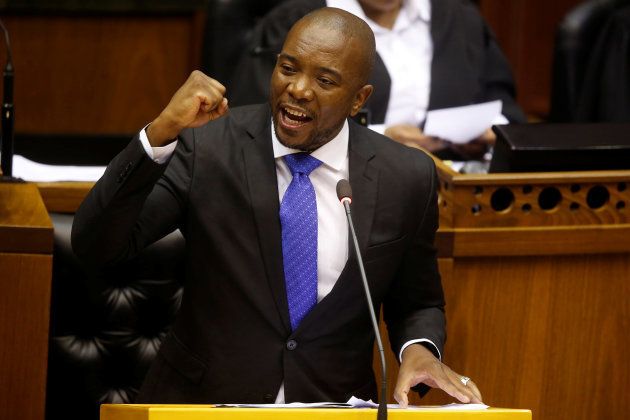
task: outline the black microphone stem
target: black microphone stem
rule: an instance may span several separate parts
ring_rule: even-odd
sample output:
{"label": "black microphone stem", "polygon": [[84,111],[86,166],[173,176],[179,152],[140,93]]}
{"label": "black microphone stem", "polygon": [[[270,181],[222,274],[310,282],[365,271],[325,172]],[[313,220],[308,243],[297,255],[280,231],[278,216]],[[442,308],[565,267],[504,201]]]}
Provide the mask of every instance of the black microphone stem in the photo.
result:
{"label": "black microphone stem", "polygon": [[365,291],[369,311],[375,334],[378,350],[380,355],[382,375],[381,382],[381,390],[379,398],[379,403],[378,407],[377,420],[387,420],[387,383],[386,364],[383,345],[379,332],[379,327],[374,310],[370,291],[361,255],[359,250],[359,246],[351,215],[349,200],[345,199],[342,202],[344,206],[352,238],[361,276]]}
{"label": "black microphone stem", "polygon": [[0,118],[1,124],[1,146],[0,151],[1,155],[0,162],[0,166],[3,172],[3,178],[8,179],[12,179],[13,165],[14,143],[14,115],[13,92],[14,68],[13,69],[11,49],[8,31],[0,19],[0,27],[3,31],[7,49],[7,62],[3,74],[3,98]]}
{"label": "black microphone stem", "polygon": [[4,96],[1,110],[2,114],[0,119],[1,121],[1,136],[2,140],[1,151],[1,165],[4,177],[12,177],[13,167],[14,141],[14,116],[13,93],[13,68],[8,65],[3,74],[4,84],[3,82]]}

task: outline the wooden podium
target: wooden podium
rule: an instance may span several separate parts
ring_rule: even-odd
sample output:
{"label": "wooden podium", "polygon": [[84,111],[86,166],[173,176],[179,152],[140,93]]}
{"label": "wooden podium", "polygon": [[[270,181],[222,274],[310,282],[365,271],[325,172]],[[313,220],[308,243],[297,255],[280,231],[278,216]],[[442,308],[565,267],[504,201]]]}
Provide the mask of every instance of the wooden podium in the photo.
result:
{"label": "wooden podium", "polygon": [[0,392],[0,419],[40,420],[44,419],[50,298],[53,240],[53,227],[36,185],[21,183],[0,183]]}
{"label": "wooden podium", "polygon": [[[630,171],[460,175],[438,161],[440,184],[440,229],[437,241],[446,299],[448,340],[445,351],[445,362],[455,370],[473,378],[484,395],[486,404],[531,409],[535,419],[602,419],[625,418],[630,410],[630,361],[625,352],[630,344]],[[439,393],[431,392],[427,401],[443,402]]]}
{"label": "wooden podium", "polygon": [[[215,408],[211,406],[197,405],[112,405],[101,405],[101,420],[292,420],[296,419],[311,420],[376,420],[376,409],[335,409],[321,408],[313,409],[231,408]],[[494,408],[473,411],[439,410],[427,408],[422,410],[389,410],[388,418],[392,420],[467,420],[471,419],[488,420],[532,420],[530,410],[515,410]]]}

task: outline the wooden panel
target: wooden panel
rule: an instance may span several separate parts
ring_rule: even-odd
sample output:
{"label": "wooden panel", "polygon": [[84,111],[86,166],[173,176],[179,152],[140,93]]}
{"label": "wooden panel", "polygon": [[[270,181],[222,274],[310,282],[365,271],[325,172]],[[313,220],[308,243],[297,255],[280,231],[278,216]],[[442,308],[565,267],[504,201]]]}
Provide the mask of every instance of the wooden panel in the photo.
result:
{"label": "wooden panel", "polygon": [[458,175],[439,167],[440,181],[439,197],[440,211],[440,222],[442,227],[477,228],[514,227],[595,225],[593,226],[624,224],[630,223],[630,171],[625,170],[613,171],[501,174],[475,175]]}
{"label": "wooden panel", "polygon": [[449,182],[454,182],[459,185],[473,186],[480,185],[502,185],[519,184],[523,185],[532,184],[539,184],[544,185],[571,182],[569,183],[576,183],[584,182],[611,183],[628,182],[630,179],[630,170],[575,171],[561,172],[506,173],[478,174],[469,174],[463,175],[455,173],[449,168],[442,164],[442,166],[438,168],[445,180]]}
{"label": "wooden panel", "polygon": [[595,256],[455,259],[453,278],[445,277],[443,282],[446,294],[449,338],[445,352],[445,362],[457,371],[467,373],[479,385],[486,403],[496,406],[531,408],[535,419],[602,419],[625,418],[630,407],[627,391],[630,386],[630,367],[623,349],[630,347],[630,337],[627,333],[630,323],[630,284],[627,277],[630,272],[630,254]]}
{"label": "wooden panel", "polygon": [[74,213],[77,209],[87,194],[94,184],[93,182],[51,182],[49,183],[39,183],[37,184],[44,203],[48,212],[69,213]]}
{"label": "wooden panel", "polygon": [[36,185],[19,183],[0,183],[0,252],[14,252],[47,253],[52,252],[53,240],[52,223],[45,208]]}
{"label": "wooden panel", "polygon": [[479,0],[482,13],[495,33],[499,43],[506,55],[513,69],[518,92],[518,101],[526,113],[544,117],[549,113],[551,85],[551,75],[554,39],[556,27],[567,12],[573,7],[582,2],[582,0],[556,0],[551,2],[543,0]]}
{"label": "wooden panel", "polygon": [[485,229],[460,229],[453,233],[452,255],[457,257],[466,256],[563,255],[578,254],[595,254],[628,252],[630,248],[630,224],[618,225],[568,226],[551,229],[547,228],[507,228]]}
{"label": "wooden panel", "polygon": [[0,381],[1,385],[0,400],[0,419],[43,420],[44,416],[48,342],[50,291],[50,283],[52,267],[52,255],[36,255],[0,253]]}
{"label": "wooden panel", "polygon": [[[2,16],[11,36],[15,74],[16,132],[41,134],[76,133],[122,134],[135,132],[156,117],[188,75],[199,63],[202,21],[200,14],[185,15],[96,15],[80,16],[30,15]],[[0,43],[0,56],[4,56],[4,43]]]}

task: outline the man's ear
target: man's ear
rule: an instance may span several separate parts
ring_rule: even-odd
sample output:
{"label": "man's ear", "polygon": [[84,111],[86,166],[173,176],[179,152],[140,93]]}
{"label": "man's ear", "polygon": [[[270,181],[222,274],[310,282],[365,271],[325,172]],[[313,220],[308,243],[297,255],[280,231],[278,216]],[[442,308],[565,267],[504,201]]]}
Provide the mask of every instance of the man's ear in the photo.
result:
{"label": "man's ear", "polygon": [[373,91],[373,86],[368,84],[369,85],[365,85],[358,90],[353,101],[351,110],[350,115],[354,117],[363,107],[365,103],[371,95]]}

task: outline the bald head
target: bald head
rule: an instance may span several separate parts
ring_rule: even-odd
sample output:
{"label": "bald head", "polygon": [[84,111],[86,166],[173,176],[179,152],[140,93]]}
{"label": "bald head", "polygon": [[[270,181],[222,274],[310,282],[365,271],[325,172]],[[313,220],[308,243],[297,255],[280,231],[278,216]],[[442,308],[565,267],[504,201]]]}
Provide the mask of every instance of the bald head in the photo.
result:
{"label": "bald head", "polygon": [[291,29],[287,37],[296,32],[325,30],[337,32],[347,46],[353,48],[353,57],[358,65],[357,81],[361,86],[367,83],[373,68],[376,54],[375,45],[375,40],[373,32],[365,21],[353,14],[338,8],[325,7],[313,11],[301,18]]}

